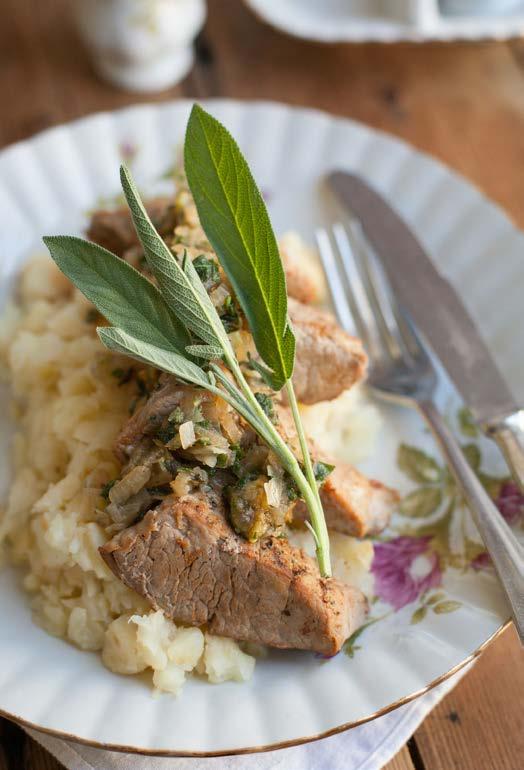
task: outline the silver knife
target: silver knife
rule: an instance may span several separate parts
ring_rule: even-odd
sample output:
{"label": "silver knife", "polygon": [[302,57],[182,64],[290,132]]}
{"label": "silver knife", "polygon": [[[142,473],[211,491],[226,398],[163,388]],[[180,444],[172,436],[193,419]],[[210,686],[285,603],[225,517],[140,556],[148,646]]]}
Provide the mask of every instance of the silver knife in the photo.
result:
{"label": "silver knife", "polygon": [[408,312],[437,355],[471,411],[480,428],[499,445],[516,481],[524,493],[524,410],[519,407],[496,366],[489,350],[480,336],[472,319],[451,284],[440,274],[414,234],[387,202],[359,176],[336,170],[327,176],[327,184],[351,215],[359,221],[368,240],[384,268],[399,301]]}

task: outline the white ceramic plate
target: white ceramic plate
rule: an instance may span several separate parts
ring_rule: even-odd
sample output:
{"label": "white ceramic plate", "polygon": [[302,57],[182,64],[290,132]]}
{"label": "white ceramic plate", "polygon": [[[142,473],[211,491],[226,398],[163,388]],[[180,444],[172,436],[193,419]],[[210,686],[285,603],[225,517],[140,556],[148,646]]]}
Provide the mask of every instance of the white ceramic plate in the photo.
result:
{"label": "white ceramic plate", "polygon": [[376,41],[390,43],[404,41],[418,42],[490,39],[506,39],[524,34],[524,3],[517,0],[444,0],[440,3],[436,0],[322,0],[244,0],[258,17],[275,27],[293,36],[327,43]]}
{"label": "white ceramic plate", "polygon": [[[327,662],[305,653],[275,652],[259,662],[251,683],[215,685],[191,679],[179,700],[166,696],[154,700],[146,681],[114,675],[102,666],[100,658],[47,635],[32,623],[26,598],[10,568],[0,573],[0,710],[19,720],[85,741],[146,752],[189,753],[226,753],[306,740],[371,718],[429,687],[474,654],[506,621],[509,613],[491,569],[474,569],[471,563],[482,549],[467,513],[458,508],[445,515],[445,502],[427,518],[396,518],[388,535],[389,546],[376,545],[376,591],[382,599],[373,604],[373,618],[380,618],[342,653]],[[517,395],[524,401],[524,361],[518,329],[523,328],[524,239],[503,214],[468,183],[405,144],[355,123],[312,111],[272,104],[211,101],[206,106],[234,132],[268,198],[276,232],[294,228],[311,240],[315,224],[332,221],[331,203],[321,192],[319,180],[327,170],[340,166],[359,172],[396,203],[443,270],[457,286]],[[151,189],[171,164],[185,128],[191,103],[179,102],[96,115],[46,132],[0,153],[0,237],[2,302],[10,290],[14,277],[27,255],[40,247],[41,234],[81,231],[96,200],[119,192],[118,165],[124,153],[141,185]],[[436,453],[431,441],[413,412],[387,407],[376,456],[362,468],[406,492],[417,486],[396,466],[396,448],[401,441]],[[482,444],[483,466],[498,474],[503,470],[494,450]],[[452,415],[456,404],[452,390],[443,384],[442,401]],[[1,466],[5,467],[9,452],[4,445]]]}

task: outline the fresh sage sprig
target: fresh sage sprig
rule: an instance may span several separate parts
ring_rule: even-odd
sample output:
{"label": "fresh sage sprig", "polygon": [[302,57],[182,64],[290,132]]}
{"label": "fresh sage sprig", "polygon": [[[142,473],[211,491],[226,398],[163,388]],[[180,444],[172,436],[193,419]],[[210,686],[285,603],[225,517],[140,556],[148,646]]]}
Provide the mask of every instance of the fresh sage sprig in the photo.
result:
{"label": "fresh sage sprig", "polygon": [[274,390],[280,390],[291,377],[294,365],[295,339],[288,320],[286,283],[284,270],[276,240],[265,204],[246,161],[236,143],[225,127],[198,105],[194,105],[187,126],[184,153],[186,175],[197,209],[201,224],[233,288],[249,324],[258,353],[268,368],[264,372],[266,380]]}
{"label": "fresh sage sprig", "polygon": [[[188,183],[196,205],[201,224],[232,286],[248,321],[258,354],[267,366],[251,362],[269,386],[278,391],[284,386],[291,408],[299,439],[307,479],[317,503],[309,507],[319,563],[326,561],[329,572],[329,540],[314,472],[292,382],[295,354],[295,340],[288,318],[286,279],[281,257],[265,203],[246,161],[234,139],[223,125],[195,103],[192,109],[187,127],[184,150],[184,162]],[[235,360],[230,361],[225,357],[246,397],[258,413],[263,413]]]}
{"label": "fresh sage sprig", "polygon": [[[262,363],[254,363],[260,374],[273,389],[285,388],[295,422],[303,456],[305,473],[256,398],[245,378],[223,324],[190,258],[186,255],[179,261],[154,228],[127,168],[121,167],[121,182],[148,265],[158,284],[158,288],[122,260],[95,244],[76,238],[62,236],[43,238],[51,255],[59,267],[107,319],[112,326],[97,329],[100,339],[106,347],[173,374],[182,381],[204,388],[225,399],[252,427],[277,456],[296,484],[309,509],[320,572],[324,576],[331,576],[328,533],[291,379],[294,364],[295,340],[288,319],[285,275],[265,205],[245,160],[233,139],[224,127],[195,104],[189,121],[185,144],[186,172],[203,227],[233,287],[248,321]],[[233,380],[224,373],[224,365],[231,372]]]}

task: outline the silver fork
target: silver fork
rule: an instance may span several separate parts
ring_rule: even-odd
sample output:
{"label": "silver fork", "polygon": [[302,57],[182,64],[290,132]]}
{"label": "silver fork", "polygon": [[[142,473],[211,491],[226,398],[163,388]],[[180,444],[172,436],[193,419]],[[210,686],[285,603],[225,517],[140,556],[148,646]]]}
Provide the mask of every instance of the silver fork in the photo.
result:
{"label": "silver fork", "polygon": [[351,220],[346,228],[341,224],[334,224],[331,233],[321,228],[317,229],[316,236],[322,262],[339,322],[346,330],[351,329],[352,318],[365,345],[370,359],[368,383],[378,396],[388,400],[417,408],[426,421],[440,447],[470,509],[480,534],[490,555],[512,609],[513,619],[521,641],[524,645],[524,550],[488,495],[472,469],[460,446],[435,405],[434,395],[438,380],[431,358],[412,324],[395,300],[375,256],[372,252],[357,221]]}

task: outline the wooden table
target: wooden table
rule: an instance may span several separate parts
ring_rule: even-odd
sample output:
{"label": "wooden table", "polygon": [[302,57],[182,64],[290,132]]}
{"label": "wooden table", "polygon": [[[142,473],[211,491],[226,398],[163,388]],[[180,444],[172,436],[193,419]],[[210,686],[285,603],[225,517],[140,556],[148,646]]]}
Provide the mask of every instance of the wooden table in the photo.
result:
{"label": "wooden table", "polygon": [[[259,23],[238,0],[211,0],[207,25],[197,44],[197,62],[190,76],[178,87],[146,99],[120,92],[96,79],[67,16],[67,0],[3,0],[0,30],[0,96],[3,104],[0,126],[0,147],[48,127],[94,111],[113,109],[138,101],[159,101],[180,97],[226,96],[242,99],[271,99],[298,105],[308,105],[353,118],[401,137],[436,156],[471,179],[524,226],[524,42],[439,45],[346,45],[326,46],[292,40]],[[513,628],[491,645],[471,672],[433,712],[387,768],[391,770],[516,770],[524,755],[524,729],[523,710],[524,674],[523,657]],[[57,770],[58,764],[19,728],[0,719],[0,770]]]}

